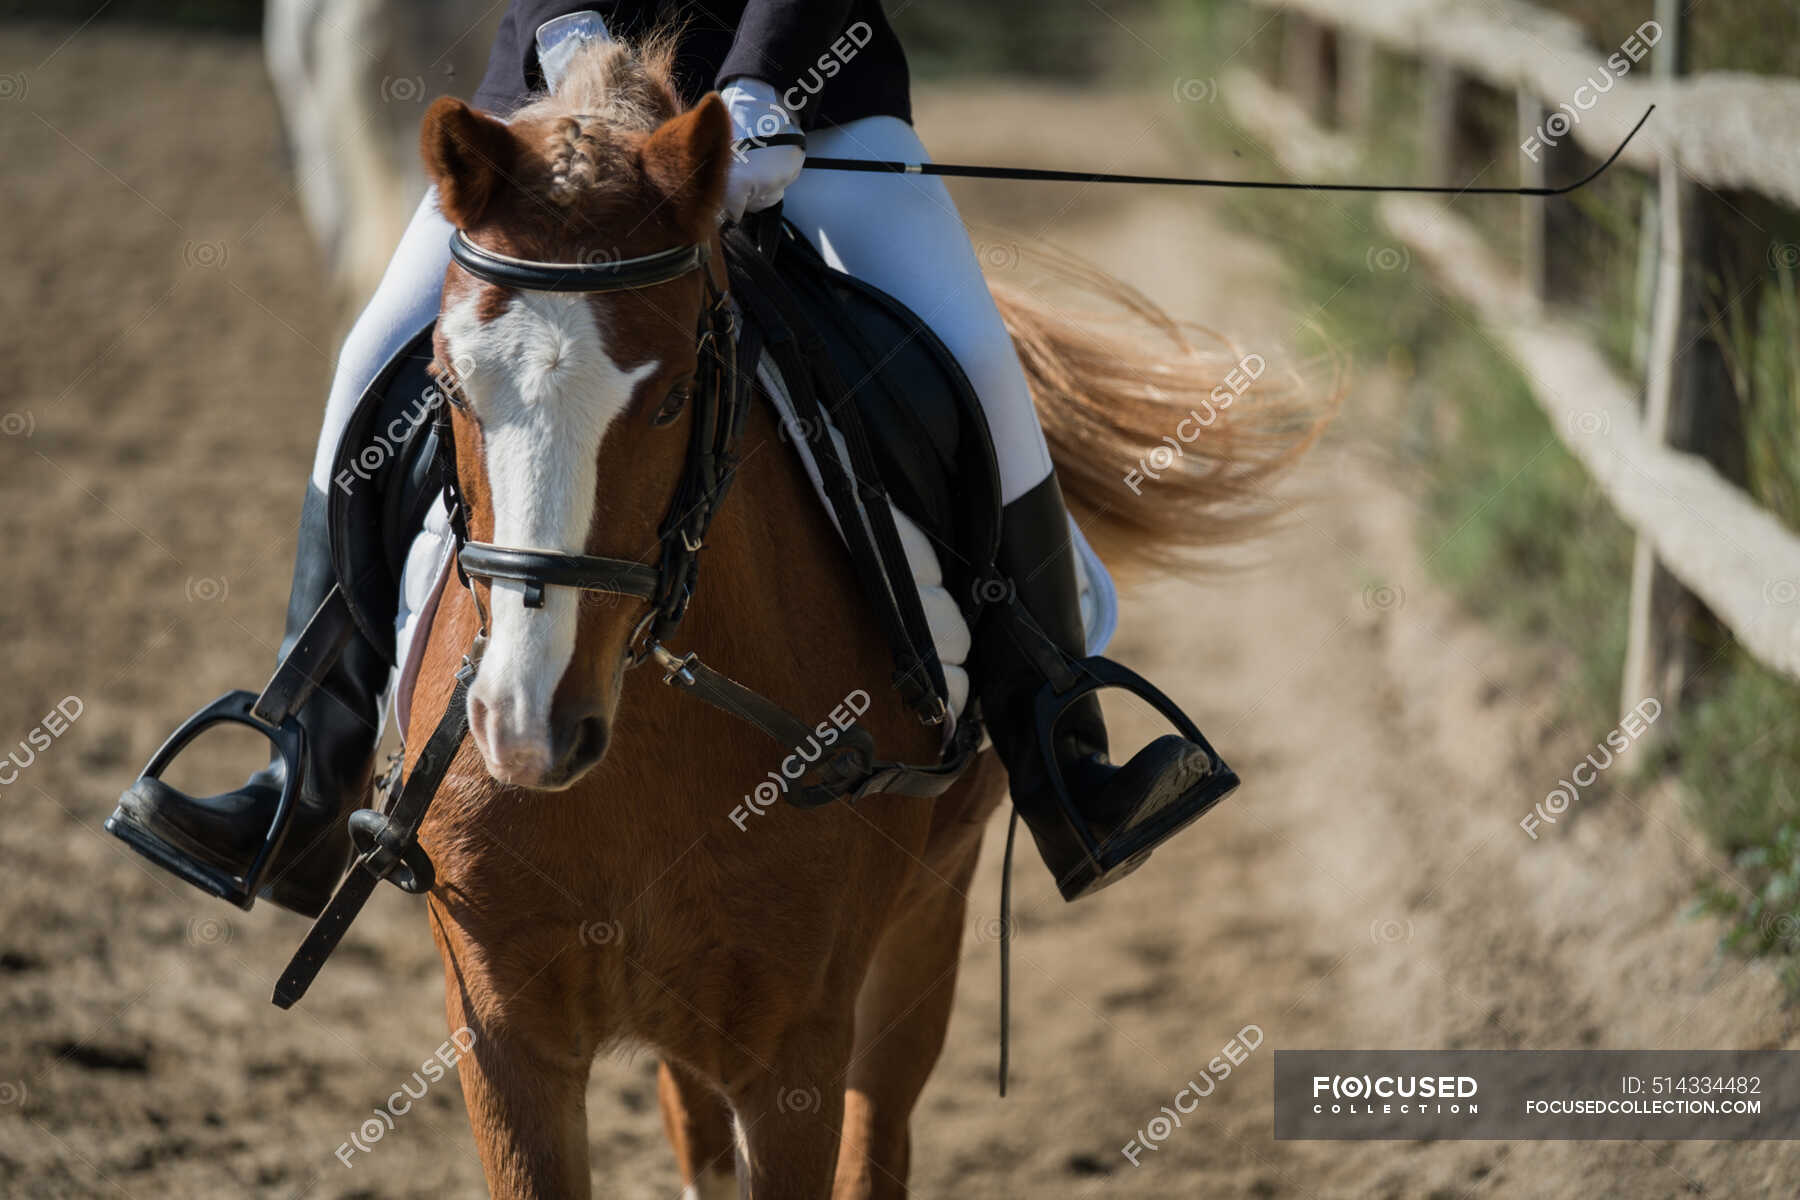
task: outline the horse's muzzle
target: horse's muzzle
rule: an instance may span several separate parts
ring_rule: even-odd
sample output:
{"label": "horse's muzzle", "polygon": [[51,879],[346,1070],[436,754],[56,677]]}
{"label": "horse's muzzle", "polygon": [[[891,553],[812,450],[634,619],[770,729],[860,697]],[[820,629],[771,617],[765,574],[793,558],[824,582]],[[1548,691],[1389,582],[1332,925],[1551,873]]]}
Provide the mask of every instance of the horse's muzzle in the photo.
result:
{"label": "horse's muzzle", "polygon": [[471,693],[468,703],[471,732],[492,778],[503,784],[535,790],[557,791],[571,786],[602,760],[610,740],[610,718],[596,699],[592,704],[558,705],[547,724],[527,733],[517,728],[506,697],[491,701]]}

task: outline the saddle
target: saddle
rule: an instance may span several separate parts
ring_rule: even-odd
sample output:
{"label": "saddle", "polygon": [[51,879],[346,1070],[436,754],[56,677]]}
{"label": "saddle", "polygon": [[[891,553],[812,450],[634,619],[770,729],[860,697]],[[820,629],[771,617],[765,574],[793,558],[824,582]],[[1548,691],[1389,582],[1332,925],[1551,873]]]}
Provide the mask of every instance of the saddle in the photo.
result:
{"label": "saddle", "polygon": [[[798,374],[812,373],[819,385],[822,413],[829,423],[847,404],[855,407],[875,482],[891,502],[935,544],[952,551],[944,567],[945,584],[968,618],[978,606],[974,588],[991,570],[999,540],[1000,486],[994,446],[979,400],[960,365],[932,330],[910,309],[877,288],[829,266],[792,226],[782,223],[774,250],[732,259],[734,283],[743,282],[740,303],[791,394]],[[801,421],[787,426],[815,444],[821,431]],[[784,351],[789,344],[806,366]]]}

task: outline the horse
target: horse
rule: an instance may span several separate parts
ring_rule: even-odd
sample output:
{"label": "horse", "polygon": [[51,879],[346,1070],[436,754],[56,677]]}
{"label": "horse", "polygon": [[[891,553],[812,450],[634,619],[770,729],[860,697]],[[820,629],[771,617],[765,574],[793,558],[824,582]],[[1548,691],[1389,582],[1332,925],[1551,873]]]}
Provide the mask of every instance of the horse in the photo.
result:
{"label": "horse", "polygon": [[[448,577],[404,731],[409,771],[464,674],[470,726],[419,836],[436,870],[427,911],[445,971],[447,1023],[474,1035],[460,1080],[489,1189],[502,1198],[590,1195],[584,1093],[593,1058],[610,1047],[646,1047],[658,1056],[661,1112],[689,1196],[866,1198],[904,1195],[912,1151],[909,1117],[945,1041],[976,857],[1007,783],[990,750],[937,799],[879,798],[806,810],[780,804],[745,822],[730,815],[780,755],[759,732],[629,666],[644,606],[555,587],[532,598],[516,580]],[[615,262],[698,242],[712,251],[705,269],[639,289],[561,295],[495,286],[451,266],[434,337],[437,368],[457,375],[449,421],[469,538],[562,553],[649,558],[685,457],[698,319],[723,274],[718,212],[731,152],[728,118],[716,93],[684,110],[672,82],[670,42],[590,45],[554,93],[501,122],[446,97],[427,111],[420,146],[444,213],[469,241],[492,253],[540,262]],[[1001,300],[1074,503],[1104,553],[1153,561],[1204,543],[1239,540],[1260,523],[1270,480],[1304,449],[1318,422],[1247,403],[1184,434],[1181,456],[1137,495],[1121,477],[1214,391],[1220,371],[1197,354],[1156,359],[1035,299]],[[707,533],[703,573],[679,634],[685,647],[797,713],[826,715],[859,691],[871,700],[860,721],[888,757],[934,762],[941,742],[887,687],[892,661],[835,532],[767,404],[751,407],[732,489]],[[479,633],[485,643],[469,679],[464,661]]]}
{"label": "horse", "polygon": [[441,93],[471,96],[480,82],[503,9],[487,0],[436,0],[428,5],[396,0],[268,0],[264,7],[263,41],[266,64],[292,166],[301,216],[322,252],[334,300],[365,300],[374,290],[426,184],[415,148],[419,116],[428,100]]}

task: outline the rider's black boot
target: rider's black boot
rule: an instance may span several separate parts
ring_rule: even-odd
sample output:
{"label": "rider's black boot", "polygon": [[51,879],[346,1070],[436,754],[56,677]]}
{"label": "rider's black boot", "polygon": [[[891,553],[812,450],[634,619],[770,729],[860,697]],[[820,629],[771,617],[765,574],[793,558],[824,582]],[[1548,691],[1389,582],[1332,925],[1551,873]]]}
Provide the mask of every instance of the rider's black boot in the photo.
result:
{"label": "rider's black boot", "polygon": [[997,572],[1010,583],[1007,598],[984,611],[975,640],[975,675],[986,726],[1009,773],[1011,794],[1064,898],[1071,901],[1118,880],[1143,863],[1151,850],[1208,809],[1237,783],[1234,775],[1204,746],[1173,733],[1156,739],[1122,766],[1110,763],[1106,730],[1096,696],[1074,693],[1099,670],[1127,674],[1115,664],[1084,659],[1085,637],[1079,608],[1076,559],[1059,485],[1054,474],[1004,508]]}
{"label": "rider's black boot", "polygon": [[[264,876],[262,894],[275,903],[308,916],[318,916],[353,856],[345,816],[368,800],[379,736],[380,695],[388,680],[389,664],[359,630],[294,715],[304,733],[302,784],[287,831]],[[234,792],[193,798],[153,778],[140,778],[121,798],[117,815],[177,850],[227,874],[241,873],[256,855],[273,824],[287,769],[280,753]],[[293,583],[280,657],[284,659],[335,580],[330,554],[326,496],[309,484],[302,510]]]}

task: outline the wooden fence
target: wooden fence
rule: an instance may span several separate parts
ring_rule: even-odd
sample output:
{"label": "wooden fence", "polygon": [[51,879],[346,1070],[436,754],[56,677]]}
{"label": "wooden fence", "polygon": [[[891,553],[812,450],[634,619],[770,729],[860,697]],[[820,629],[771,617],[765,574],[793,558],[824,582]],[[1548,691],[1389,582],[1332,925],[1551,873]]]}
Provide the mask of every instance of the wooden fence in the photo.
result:
{"label": "wooden fence", "polygon": [[[1220,91],[1235,121],[1261,140],[1297,175],[1352,174],[1364,138],[1403,136],[1403,130],[1371,128],[1370,93],[1377,52],[1417,60],[1422,68],[1417,136],[1444,184],[1456,160],[1459,93],[1470,82],[1515,96],[1521,185],[1567,182],[1586,168],[1568,167],[1570,142],[1595,158],[1610,153],[1652,101],[1658,110],[1618,163],[1654,181],[1641,218],[1635,347],[1643,385],[1628,381],[1546,301],[1557,289],[1559,222],[1573,219],[1563,200],[1521,199],[1519,264],[1505,265],[1469,224],[1446,207],[1415,196],[1386,196],[1377,207],[1384,224],[1478,318],[1521,369],[1556,431],[1637,535],[1621,709],[1652,695],[1675,700],[1690,668],[1693,597],[1698,597],[1751,656],[1791,678],[1800,679],[1800,540],[1734,483],[1735,401],[1714,347],[1701,257],[1745,253],[1720,232],[1744,224],[1714,190],[1748,191],[1800,209],[1800,81],[1723,73],[1685,75],[1678,0],[1661,0],[1632,45],[1597,50],[1566,18],[1525,5],[1483,6],[1440,0],[1249,0],[1281,14],[1283,41],[1278,84],[1239,68],[1222,76]],[[1765,254],[1800,248],[1755,247]]]}

